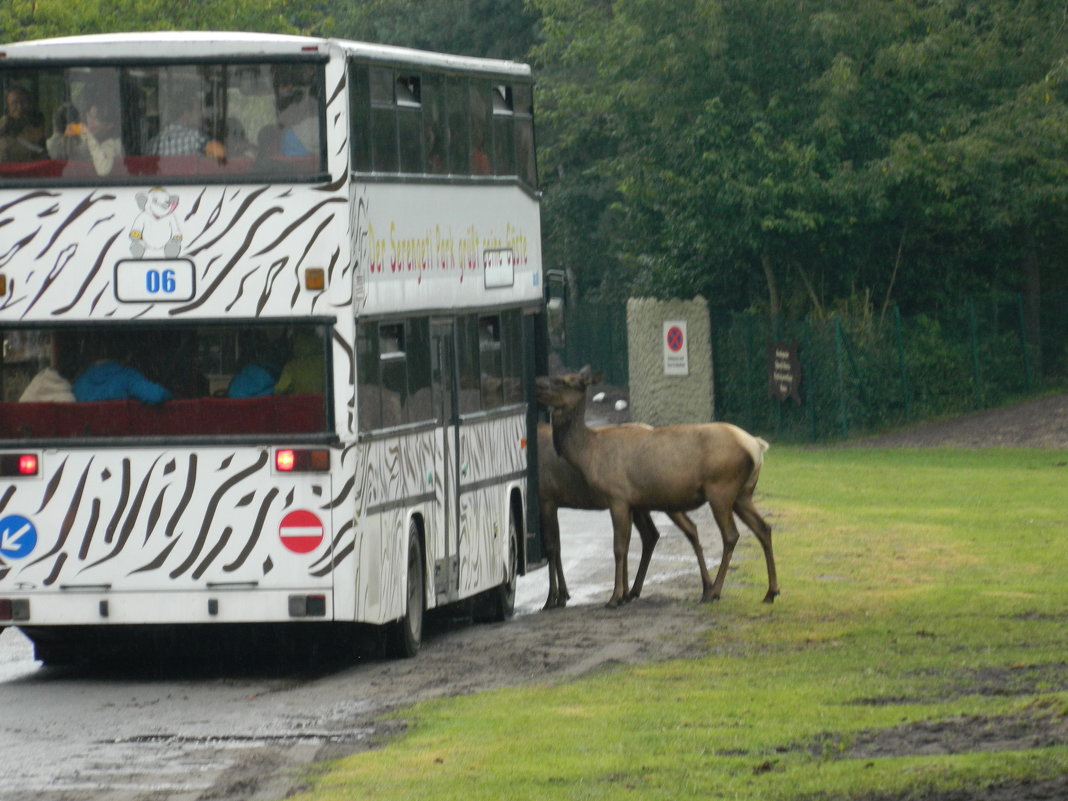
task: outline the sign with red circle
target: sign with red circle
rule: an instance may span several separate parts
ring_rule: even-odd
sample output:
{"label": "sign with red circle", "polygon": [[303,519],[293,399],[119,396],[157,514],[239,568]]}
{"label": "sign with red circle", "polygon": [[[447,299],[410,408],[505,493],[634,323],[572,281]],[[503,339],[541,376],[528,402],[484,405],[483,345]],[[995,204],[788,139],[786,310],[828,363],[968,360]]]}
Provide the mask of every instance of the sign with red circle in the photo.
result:
{"label": "sign with red circle", "polygon": [[679,326],[671,326],[668,330],[666,336],[666,342],[669,349],[674,352],[681,350],[684,344],[684,336],[683,332]]}
{"label": "sign with red circle", "polygon": [[322,542],[324,535],[324,528],[322,522],[318,516],[312,512],[305,510],[294,510],[283,517],[279,527],[279,533],[282,544],[292,552],[303,554],[315,550]]}
{"label": "sign with red circle", "polygon": [[687,320],[664,320],[662,324],[663,363],[665,376],[689,376],[687,338]]}

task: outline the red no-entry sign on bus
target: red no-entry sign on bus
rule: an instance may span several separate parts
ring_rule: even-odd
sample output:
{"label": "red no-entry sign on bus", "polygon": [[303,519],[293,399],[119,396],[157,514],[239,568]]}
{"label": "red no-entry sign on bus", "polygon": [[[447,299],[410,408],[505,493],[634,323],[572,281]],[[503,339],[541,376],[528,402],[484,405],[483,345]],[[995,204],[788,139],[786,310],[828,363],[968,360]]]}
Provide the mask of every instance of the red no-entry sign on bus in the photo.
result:
{"label": "red no-entry sign on bus", "polygon": [[284,547],[296,553],[309,553],[319,546],[323,540],[324,532],[323,524],[317,515],[307,510],[296,510],[287,514],[281,521],[279,528],[279,534]]}

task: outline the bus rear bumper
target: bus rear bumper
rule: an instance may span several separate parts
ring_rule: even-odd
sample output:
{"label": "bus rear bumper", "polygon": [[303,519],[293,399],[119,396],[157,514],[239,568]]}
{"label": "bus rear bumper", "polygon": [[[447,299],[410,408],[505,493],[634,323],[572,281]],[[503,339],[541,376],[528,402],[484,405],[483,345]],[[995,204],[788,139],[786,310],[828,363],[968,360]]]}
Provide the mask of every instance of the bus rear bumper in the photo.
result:
{"label": "bus rear bumper", "polygon": [[160,592],[156,591],[44,592],[0,597],[0,627],[11,625],[20,627],[61,626],[245,623],[321,622],[335,620],[331,590],[313,589],[242,590],[238,589]]}

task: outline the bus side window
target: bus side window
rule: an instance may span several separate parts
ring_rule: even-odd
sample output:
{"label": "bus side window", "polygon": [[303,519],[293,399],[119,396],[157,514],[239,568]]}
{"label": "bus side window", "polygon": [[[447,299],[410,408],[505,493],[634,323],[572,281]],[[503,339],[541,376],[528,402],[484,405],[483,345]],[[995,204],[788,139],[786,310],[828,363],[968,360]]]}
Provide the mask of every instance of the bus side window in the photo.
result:
{"label": "bus side window", "polygon": [[425,147],[425,172],[436,175],[445,174],[448,170],[446,148],[448,133],[446,121],[445,85],[443,76],[431,74],[423,75],[422,92],[423,118],[423,135]]}
{"label": "bus side window", "polygon": [[479,335],[480,381],[483,409],[497,408],[503,404],[503,387],[500,318],[495,315],[479,317]]}
{"label": "bus side window", "polygon": [[523,379],[522,314],[518,309],[504,312],[501,316],[502,342],[503,402],[507,404],[523,402]]}
{"label": "bus side window", "polygon": [[367,431],[380,428],[382,424],[381,403],[381,386],[379,372],[379,351],[378,324],[373,322],[358,325],[357,346],[357,397],[360,431]]}
{"label": "bus side window", "polygon": [[398,168],[396,114],[394,103],[394,81],[392,69],[373,68],[369,70],[370,85],[372,165],[375,172],[396,172]]}
{"label": "bus side window", "polygon": [[406,424],[407,420],[407,368],[404,335],[404,324],[398,323],[381,324],[379,331],[379,345],[382,381],[382,422],[383,427],[391,427]]}
{"label": "bus side window", "polygon": [[429,320],[425,318],[416,318],[408,321],[406,325],[406,345],[408,372],[408,418],[411,423],[435,419],[435,412],[432,400],[431,381],[431,346],[429,330]]}
{"label": "bus side window", "polygon": [[399,168],[402,173],[411,173],[415,174],[423,172],[423,133],[420,77],[416,75],[398,75],[396,79],[396,97],[399,152]]}
{"label": "bus side window", "polygon": [[513,94],[511,86],[497,85],[492,88],[493,118],[494,163],[496,175],[516,175],[515,142],[515,117],[513,109]]}
{"label": "bus side window", "polygon": [[530,85],[517,84],[513,88],[513,109],[515,117],[515,147],[517,171],[519,177],[531,187],[537,187],[537,182],[533,122],[533,110],[532,89]]}
{"label": "bus side window", "polygon": [[479,327],[477,314],[458,317],[459,360],[459,382],[460,414],[468,414],[481,411],[481,385],[479,359]]}
{"label": "bus side window", "polygon": [[372,169],[372,146],[370,124],[370,79],[368,67],[350,62],[350,73],[352,81],[350,100],[350,117],[352,160],[356,170],[366,172]]}
{"label": "bus side window", "polygon": [[447,83],[448,169],[452,175],[467,175],[470,171],[470,144],[469,129],[470,125],[468,83],[465,77],[449,77]]}
{"label": "bus side window", "polygon": [[493,174],[492,151],[492,113],[491,88],[489,84],[483,81],[471,80],[469,101],[471,129],[471,171],[473,175],[484,176]]}

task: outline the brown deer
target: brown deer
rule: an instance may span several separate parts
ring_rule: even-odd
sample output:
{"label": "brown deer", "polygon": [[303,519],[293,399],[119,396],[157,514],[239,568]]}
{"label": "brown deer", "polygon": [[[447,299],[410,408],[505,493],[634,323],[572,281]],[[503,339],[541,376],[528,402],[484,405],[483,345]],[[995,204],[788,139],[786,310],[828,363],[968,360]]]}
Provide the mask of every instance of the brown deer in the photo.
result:
{"label": "brown deer", "polygon": [[[538,425],[539,504],[544,543],[548,559],[549,589],[544,609],[566,606],[569,596],[563,571],[558,513],[559,508],[595,510],[608,509],[607,502],[590,488],[580,472],[557,453],[553,445],[551,425],[542,423]],[[628,598],[639,598],[653,551],[660,536],[648,510],[634,509],[633,520],[641,538],[642,550],[638,571],[633,585],[628,593]],[[709,581],[696,526],[684,512],[669,512],[668,516],[683,532],[694,548],[705,586]]]}
{"label": "brown deer", "polygon": [[609,607],[629,601],[626,557],[635,509],[654,509],[675,512],[690,511],[708,502],[723,540],[723,552],[715,581],[710,581],[701,557],[703,589],[702,601],[718,600],[739,534],[733,517],[736,513],[755,535],[763,548],[770,585],[763,601],[770,603],[779,594],[770,528],[751,501],[768,444],[733,425],[722,423],[691,424],[651,428],[630,425],[589,428],[585,423],[586,389],[595,379],[587,365],[579,373],[537,378],[537,399],[552,409],[552,434],[556,451],[578,470],[611,514],[614,533],[615,584]]}

